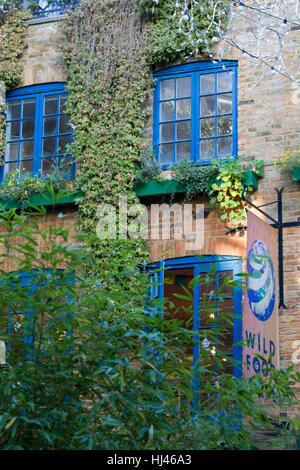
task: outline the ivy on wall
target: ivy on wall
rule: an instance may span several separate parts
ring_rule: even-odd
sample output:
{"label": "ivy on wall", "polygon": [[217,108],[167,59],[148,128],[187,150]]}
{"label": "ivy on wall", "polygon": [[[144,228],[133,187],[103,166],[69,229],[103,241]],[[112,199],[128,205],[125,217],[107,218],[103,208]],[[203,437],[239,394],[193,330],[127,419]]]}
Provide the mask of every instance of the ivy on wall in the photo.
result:
{"label": "ivy on wall", "polygon": [[[158,1],[156,7],[154,0],[139,0],[140,5],[148,20],[147,27],[151,40],[146,47],[147,59],[152,65],[158,65],[162,63],[179,62],[186,61],[187,57],[195,54],[199,57],[204,58],[211,58],[212,43],[211,39],[216,35],[216,29],[215,25],[211,24],[207,16],[200,11],[204,8],[206,12],[211,12],[215,6],[210,0],[199,0],[199,8],[193,10],[194,21],[199,29],[205,29],[210,26],[208,36],[202,39],[198,32],[195,30],[190,31],[190,27],[189,22],[180,21],[181,15],[175,13],[175,0],[169,0]],[[221,1],[218,6],[219,13],[225,21],[227,10]],[[197,41],[198,46],[196,50],[194,45]],[[191,3],[187,0],[187,4]]]}
{"label": "ivy on wall", "polygon": [[[27,11],[22,11],[17,8],[19,2],[0,1],[0,86],[1,88],[0,93],[5,94],[6,91],[17,86],[21,80],[23,68],[19,61],[24,49],[24,37],[27,25],[25,20],[30,18],[31,14]],[[5,147],[5,100],[0,95],[0,154],[3,154]]]}
{"label": "ivy on wall", "polygon": [[117,215],[117,228],[119,219],[119,195],[126,196],[128,205],[139,203],[134,191],[134,184],[136,164],[147,144],[144,138],[144,128],[148,113],[145,103],[152,86],[150,70],[145,58],[145,49],[148,39],[135,0],[104,0],[100,2],[93,0],[84,0],[81,5],[66,22],[62,28],[65,36],[64,51],[67,80],[67,88],[70,94],[67,111],[74,125],[74,140],[71,151],[77,165],[76,174],[76,184],[83,193],[78,212],[82,242],[90,251],[92,262],[88,268],[89,274],[98,271],[107,282],[111,291],[122,288],[130,303],[133,291],[140,288],[142,282],[138,269],[147,256],[145,243],[142,239],[119,238],[117,233],[115,239],[100,240],[95,232],[98,222],[98,207],[100,203],[110,204],[115,208]]}

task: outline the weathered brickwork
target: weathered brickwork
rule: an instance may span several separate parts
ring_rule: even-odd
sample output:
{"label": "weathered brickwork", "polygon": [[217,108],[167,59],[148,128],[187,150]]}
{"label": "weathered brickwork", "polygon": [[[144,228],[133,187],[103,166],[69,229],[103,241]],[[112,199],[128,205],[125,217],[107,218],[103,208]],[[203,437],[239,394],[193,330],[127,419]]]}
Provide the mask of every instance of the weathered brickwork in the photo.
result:
{"label": "weathered brickwork", "polygon": [[52,21],[52,22],[32,24],[28,27],[25,40],[25,49],[21,62],[24,68],[22,84],[19,85],[26,86],[36,84],[51,82],[61,82],[65,81],[65,77],[63,71],[61,63],[61,54],[59,46],[59,41],[60,35],[59,31],[60,21]]}
{"label": "weathered brickwork", "polygon": [[[77,211],[73,207],[65,206],[61,206],[55,209],[48,210],[46,216],[38,216],[39,220],[39,227],[45,232],[47,233],[51,225],[54,230],[62,226],[69,231],[69,239],[68,243],[72,243],[77,244],[78,242],[77,223],[78,225],[77,216]],[[13,257],[6,260],[2,268],[10,272],[14,271],[16,268],[15,262]],[[43,238],[38,238],[37,241],[38,242],[37,251],[47,251],[47,244]],[[0,255],[5,252],[2,246],[0,250]],[[0,232],[4,233],[4,229],[0,225]],[[16,241],[22,242],[21,237]],[[62,265],[57,268],[63,269]],[[62,244],[64,242],[61,240]]]}
{"label": "weathered brickwork", "polygon": [[[236,53],[226,58],[238,61],[238,153],[248,159],[263,159],[265,163],[265,176],[260,180],[258,189],[253,196],[254,204],[261,205],[276,199],[275,187],[280,188],[285,185],[283,196],[283,216],[284,222],[300,220],[300,184],[283,177],[274,164],[285,150],[300,149],[300,121],[299,117],[300,87],[277,74],[266,77],[257,86],[253,86],[260,76],[259,71],[249,65],[241,54]],[[280,310],[280,359],[283,366],[291,365],[292,355],[295,351],[294,342],[300,339],[300,227],[284,228],[284,272],[285,302],[288,308]],[[64,81],[64,76],[60,61],[60,53],[58,43],[58,31],[59,22],[29,25],[26,40],[27,45],[22,60],[24,71],[22,86],[48,82]],[[246,256],[246,233],[238,233],[234,235],[226,235],[226,224],[220,221],[219,216],[205,199],[205,207],[208,214],[204,221],[204,245],[201,250],[187,251],[185,240],[149,240],[150,260],[157,261],[163,257],[186,256],[198,254],[217,255]],[[48,214],[46,223],[61,223],[56,212]],[[150,118],[145,132],[151,145],[152,139],[152,121]],[[72,227],[76,221],[75,209],[69,218],[61,219]],[[276,206],[272,205],[266,210],[277,219]],[[246,24],[241,23],[236,25],[240,34],[245,34]],[[300,38],[300,31],[292,31],[294,36]],[[150,96],[147,106],[152,107],[152,100]],[[272,42],[266,46],[272,51]],[[168,247],[168,254],[163,254]],[[291,54],[290,61],[294,60]]]}

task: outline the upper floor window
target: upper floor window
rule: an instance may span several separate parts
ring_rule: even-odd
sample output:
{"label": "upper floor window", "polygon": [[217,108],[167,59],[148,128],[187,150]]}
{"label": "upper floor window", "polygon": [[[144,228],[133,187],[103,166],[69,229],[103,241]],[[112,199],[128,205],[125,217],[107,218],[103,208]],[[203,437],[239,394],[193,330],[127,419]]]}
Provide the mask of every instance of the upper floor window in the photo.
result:
{"label": "upper floor window", "polygon": [[153,74],[156,81],[154,96],[154,126],[153,131],[154,151],[163,169],[187,159],[200,164],[208,164],[213,158],[220,157],[237,156],[237,65],[233,62],[219,63],[215,64],[211,62],[198,62],[170,68]]}
{"label": "upper floor window", "polygon": [[69,9],[73,10],[80,2],[80,0],[24,0],[23,3],[25,9],[30,9],[35,17],[48,17],[57,16],[62,14]]}
{"label": "upper floor window", "polygon": [[7,94],[7,101],[6,148],[4,158],[4,163],[1,167],[1,178],[7,174],[17,172],[21,178],[25,173],[36,174],[43,177],[55,170],[59,170],[67,176],[71,176],[73,169],[72,158],[68,151],[68,147],[72,139],[72,129],[65,111],[65,104],[68,96],[63,83],[52,83],[15,89]]}

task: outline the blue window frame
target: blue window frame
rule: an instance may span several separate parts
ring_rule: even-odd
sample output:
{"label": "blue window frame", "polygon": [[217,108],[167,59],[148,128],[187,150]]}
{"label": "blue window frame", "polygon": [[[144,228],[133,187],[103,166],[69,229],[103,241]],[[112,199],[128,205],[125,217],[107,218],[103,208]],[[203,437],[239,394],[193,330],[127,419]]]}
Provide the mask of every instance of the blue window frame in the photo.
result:
{"label": "blue window frame", "polygon": [[63,14],[67,9],[72,10],[80,3],[80,0],[23,0],[23,7],[26,9],[30,9],[35,17],[48,17],[57,16]]}
{"label": "blue window frame", "polygon": [[[10,306],[7,321],[7,329],[9,339],[13,336],[18,337],[18,354],[19,358],[23,356],[24,359],[31,359],[33,355],[36,340],[35,335],[35,330],[32,317],[32,312],[30,309],[31,297],[35,297],[38,293],[38,289],[45,289],[47,281],[39,282],[37,278],[37,272],[27,272],[9,273],[5,282],[8,282],[12,293],[17,283],[24,291],[24,297],[28,296],[28,309],[25,301],[24,304],[24,310],[20,311],[12,311]],[[4,341],[0,339],[0,366],[8,366],[12,346],[9,341]],[[71,273],[66,279],[63,279],[63,283],[67,282],[71,286],[75,286],[75,273]],[[59,269],[55,271],[57,277],[54,282],[57,283],[57,288],[60,289],[60,272],[63,276],[64,271]],[[62,305],[66,302],[72,304],[72,295],[67,293],[66,298],[62,301]],[[72,331],[67,331],[63,333],[72,343]],[[53,283],[50,269],[43,272],[49,277],[49,282]],[[53,318],[53,327],[56,331],[56,318]],[[47,342],[51,341],[51,338],[46,338],[42,337],[41,339]],[[3,324],[1,326],[4,332]],[[5,321],[5,314],[3,316]],[[1,280],[0,287],[1,289]]]}
{"label": "blue window frame", "polygon": [[1,179],[7,174],[17,172],[20,178],[26,173],[43,177],[59,168],[68,178],[74,176],[74,166],[71,155],[67,151],[72,139],[72,129],[65,111],[65,104],[68,96],[63,83],[53,83],[15,89],[7,94],[7,103],[6,148],[4,158],[4,164],[1,168]]}
{"label": "blue window frame", "polygon": [[154,99],[153,138],[154,152],[163,170],[185,159],[201,164],[208,164],[214,158],[233,157],[237,156],[237,62],[200,62],[173,67],[154,73],[155,84]]}
{"label": "blue window frame", "polygon": [[[240,278],[242,271],[242,259],[228,256],[208,256],[196,257],[192,256],[159,261],[148,266],[148,270],[150,278],[149,299],[157,299],[159,314],[163,311],[160,306],[162,301],[166,299],[168,283],[166,279],[172,274],[178,277],[179,284],[188,272],[196,281],[193,286],[193,330],[195,334],[192,352],[193,367],[196,372],[201,356],[198,336],[201,329],[203,334],[208,329],[214,329],[216,341],[214,345],[210,340],[211,356],[216,377],[218,373],[218,365],[215,359],[218,355],[218,330],[218,322],[213,327],[208,317],[213,314],[217,320],[220,312],[229,312],[233,313],[232,324],[224,322],[224,317],[222,317],[222,333],[227,332],[221,341],[225,344],[222,348],[222,356],[233,359],[228,361],[228,367],[223,368],[237,377],[241,377],[242,373],[242,290],[239,286]],[[219,286],[224,283],[225,277],[234,281],[234,286],[225,286],[222,292],[222,300],[214,297],[211,291],[216,292]],[[210,300],[216,310],[210,308],[209,312],[204,309],[205,302],[209,290]],[[153,307],[147,310],[149,314],[155,314]],[[208,283],[206,278],[208,273],[210,273]],[[173,303],[175,298],[170,299]]]}

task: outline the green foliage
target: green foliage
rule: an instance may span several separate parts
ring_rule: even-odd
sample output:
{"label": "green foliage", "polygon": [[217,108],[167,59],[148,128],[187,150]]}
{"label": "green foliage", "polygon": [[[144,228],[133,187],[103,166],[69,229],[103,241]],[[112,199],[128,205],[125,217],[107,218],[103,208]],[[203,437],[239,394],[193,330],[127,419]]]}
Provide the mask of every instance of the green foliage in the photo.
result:
{"label": "green foliage", "polygon": [[[69,232],[61,225],[44,225],[45,211],[29,216],[18,216],[14,211],[2,212],[0,237],[1,253],[0,340],[10,344],[7,354],[7,364],[0,367],[0,449],[5,450],[48,450],[129,449],[250,449],[255,441],[255,431],[274,428],[271,410],[296,403],[291,381],[299,382],[299,375],[290,369],[270,373],[267,380],[256,375],[251,382],[225,373],[222,352],[215,356],[221,373],[216,379],[209,347],[201,347],[201,362],[197,366],[199,393],[196,407],[192,405],[196,398],[190,361],[184,352],[196,341],[189,326],[170,316],[156,315],[157,308],[163,306],[154,302],[148,304],[148,316],[140,304],[141,291],[134,295],[129,306],[126,291],[121,285],[111,293],[109,277],[104,283],[101,268],[96,278],[88,278],[82,266],[90,262],[90,254],[72,243]],[[214,325],[216,320],[211,317],[209,327],[198,336],[202,346],[204,339],[217,347]],[[215,300],[207,296],[203,301],[203,308],[215,311]],[[226,279],[215,294],[221,301],[223,287],[233,283]],[[232,312],[219,312],[227,322],[232,322]],[[127,279],[126,266],[119,265],[120,275]],[[207,273],[206,282],[210,284],[214,274],[213,269]],[[192,294],[185,288],[182,297],[189,299]],[[7,273],[7,263],[13,264],[13,272]],[[25,276],[28,280],[26,288],[20,281]],[[285,443],[278,434],[277,445]],[[186,309],[186,317],[192,316],[192,310]],[[218,337],[222,338],[222,328],[218,326]],[[119,314],[119,305],[123,305],[123,315]],[[146,277],[142,286],[146,295]],[[132,292],[129,280],[127,288]]]}
{"label": "green foliage", "polygon": [[206,166],[196,166],[188,162],[184,162],[173,170],[174,175],[176,180],[186,185],[187,191],[187,198],[190,199],[200,194],[205,194],[211,196],[210,200],[210,204],[217,207],[221,214],[220,219],[234,224],[239,223],[245,220],[244,210],[245,206],[242,195],[245,186],[246,191],[245,194],[254,190],[253,185],[245,185],[244,178],[245,171],[252,170],[258,177],[263,175],[264,162],[256,160],[251,162],[246,162],[239,157],[236,159],[232,158],[226,159],[214,159],[211,164]]}
{"label": "green foliage", "polygon": [[[147,48],[147,59],[150,64],[155,65],[160,63],[179,62],[185,61],[188,55],[195,55],[195,44],[199,38],[199,33],[196,31],[189,31],[190,27],[189,24],[182,23],[179,27],[179,13],[175,14],[175,0],[167,0],[159,1],[157,6],[152,7],[154,4],[152,0],[139,0],[139,3],[145,13],[148,20],[148,29],[151,40]],[[206,16],[202,14],[201,9],[202,8],[211,13],[213,6],[209,0],[201,0],[194,11],[194,23],[200,31],[204,28],[208,27],[210,23]],[[216,33],[216,27],[212,25],[205,40],[200,41],[196,50],[196,56],[205,56],[209,57],[210,52],[208,46],[211,46],[211,39]],[[219,5],[220,12],[227,10],[221,5]],[[189,33],[188,39],[184,33]]]}
{"label": "green foliage", "polygon": [[[93,260],[87,268],[88,272],[92,272],[96,266],[102,266],[104,277],[112,279],[110,285],[113,291],[118,283],[127,287],[131,284],[132,292],[137,292],[139,287],[139,267],[148,256],[144,241],[131,239],[101,240],[96,236],[96,228],[98,221],[97,210],[100,203],[108,203],[115,207],[118,215],[120,194],[126,196],[129,204],[139,203],[133,187],[136,177],[136,168],[147,145],[144,135],[144,129],[148,113],[145,102],[153,86],[149,69],[145,61],[145,48],[148,38],[142,27],[141,19],[134,0],[128,1],[106,0],[98,3],[92,0],[84,0],[62,27],[65,38],[63,46],[69,95],[67,111],[74,126],[74,142],[71,147],[71,152],[77,164],[76,181],[83,194],[78,212],[83,243],[90,251]],[[120,278],[119,268],[122,264],[127,267],[127,277]]]}
{"label": "green foliage", "polygon": [[31,15],[26,11],[21,11],[18,9],[20,5],[19,1],[1,1],[0,2],[0,66],[0,154],[3,155],[5,148],[5,119],[6,105],[2,100],[1,93],[5,94],[5,91],[17,86],[21,79],[23,68],[19,61],[24,49],[24,36],[27,26],[25,20],[30,18]]}
{"label": "green foliage", "polygon": [[291,151],[288,149],[281,157],[279,163],[275,162],[274,165],[275,166],[279,165],[279,169],[285,176],[290,177],[292,173],[293,168],[296,167],[300,167],[300,152],[296,150]]}
{"label": "green foliage", "polygon": [[187,161],[179,163],[173,171],[173,175],[177,181],[185,185],[187,190],[186,194],[186,198],[189,200],[200,194],[209,194],[211,188],[211,184],[212,178],[216,177],[218,173],[216,167],[211,165],[203,166],[196,166]]}
{"label": "green foliage", "polygon": [[50,185],[55,194],[67,193],[74,190],[74,183],[66,178],[64,173],[58,170],[51,173],[42,179],[36,175],[34,176],[30,173],[25,173],[21,180],[18,176],[18,169],[14,173],[5,175],[2,182],[0,190],[0,200],[6,201],[8,199],[12,199],[20,203],[24,207],[28,206],[28,204],[32,195],[42,193],[48,191]]}
{"label": "green foliage", "polygon": [[140,162],[137,162],[137,166],[135,174],[135,182],[136,184],[140,183],[144,183],[155,180],[159,180],[161,177],[161,169],[159,164],[152,151],[148,149],[142,153],[140,158]]}

